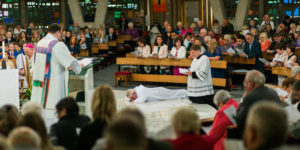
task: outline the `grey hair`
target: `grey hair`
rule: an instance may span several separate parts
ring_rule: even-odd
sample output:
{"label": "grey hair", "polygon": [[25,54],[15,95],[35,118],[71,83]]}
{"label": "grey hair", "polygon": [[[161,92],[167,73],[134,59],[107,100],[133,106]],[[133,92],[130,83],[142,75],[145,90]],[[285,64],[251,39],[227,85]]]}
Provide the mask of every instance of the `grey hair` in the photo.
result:
{"label": "grey hair", "polygon": [[200,34],[202,30],[203,31],[207,34],[207,30],[204,28],[203,28],[200,30]]}
{"label": "grey hair", "polygon": [[129,22],[128,25],[128,27],[134,27],[134,24],[131,22]]}
{"label": "grey hair", "polygon": [[294,76],[298,75],[299,73],[300,75],[300,66],[295,66],[293,67],[292,67],[291,71],[291,75]]}
{"label": "grey hair", "polygon": [[130,99],[135,91],[134,89],[128,89],[126,92],[126,97]]}
{"label": "grey hair", "polygon": [[265,84],[265,79],[266,81],[264,74],[263,74],[257,70],[251,70],[251,71],[247,73],[246,78],[248,82],[252,82],[257,86],[261,86]]}
{"label": "grey hair", "polygon": [[286,135],[288,131],[288,124],[287,115],[283,108],[277,103],[270,101],[262,101],[255,104],[250,108],[246,122],[246,125],[245,134],[247,134],[247,130],[251,127],[255,129],[257,133],[256,133],[260,138],[264,139],[263,143],[261,146],[265,148],[272,149],[275,147],[279,146],[284,143]]}
{"label": "grey hair", "polygon": [[224,37],[224,39],[228,39],[229,43],[231,43],[231,35],[227,34],[225,34]]}
{"label": "grey hair", "polygon": [[226,103],[226,102],[233,97],[231,95],[228,91],[224,90],[220,90],[215,94],[214,99],[214,104],[217,106],[219,106],[220,102]]}
{"label": "grey hair", "polygon": [[30,112],[32,112],[36,113],[40,115],[42,115],[42,109],[41,105],[37,102],[33,101],[28,101],[30,102],[25,103],[22,108],[21,111],[22,115],[24,115]]}

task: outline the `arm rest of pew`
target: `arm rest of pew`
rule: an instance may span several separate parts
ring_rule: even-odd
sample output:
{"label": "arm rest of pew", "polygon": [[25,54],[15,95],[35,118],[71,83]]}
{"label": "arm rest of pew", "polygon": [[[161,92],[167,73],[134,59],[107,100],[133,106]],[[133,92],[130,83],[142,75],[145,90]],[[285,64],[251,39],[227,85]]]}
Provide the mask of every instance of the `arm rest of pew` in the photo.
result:
{"label": "arm rest of pew", "polygon": [[272,74],[284,76],[291,76],[291,69],[283,67],[272,67]]}

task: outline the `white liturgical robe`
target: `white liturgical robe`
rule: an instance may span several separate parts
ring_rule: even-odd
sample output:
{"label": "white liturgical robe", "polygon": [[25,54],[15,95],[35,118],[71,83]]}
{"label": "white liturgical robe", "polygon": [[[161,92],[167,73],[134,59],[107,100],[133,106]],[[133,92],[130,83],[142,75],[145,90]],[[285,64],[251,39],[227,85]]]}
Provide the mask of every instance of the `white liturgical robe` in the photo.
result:
{"label": "white liturgical robe", "polygon": [[33,67],[33,78],[32,76],[33,84],[32,91],[31,100],[41,103],[42,107],[50,110],[55,110],[55,106],[57,102],[68,95],[68,84],[69,72],[68,68],[71,67],[73,71],[78,75],[81,71],[81,67],[77,60],[71,55],[67,47],[64,43],[59,41],[56,37],[51,34],[46,34],[48,35],[38,42],[36,48],[35,46],[35,51]]}
{"label": "white liturgical robe", "polygon": [[187,90],[184,89],[176,90],[167,89],[162,87],[153,88],[149,88],[142,86],[144,85],[140,85],[134,88],[137,94],[137,98],[132,102],[136,103],[140,103],[156,101],[168,100],[179,99],[183,99],[187,98]]}
{"label": "white liturgical robe", "polygon": [[187,86],[188,92],[188,96],[193,97],[200,97],[214,94],[212,81],[211,72],[210,62],[209,58],[205,55],[201,55],[198,57],[193,59],[190,69],[191,73],[192,71],[192,76],[188,76],[188,82]]}

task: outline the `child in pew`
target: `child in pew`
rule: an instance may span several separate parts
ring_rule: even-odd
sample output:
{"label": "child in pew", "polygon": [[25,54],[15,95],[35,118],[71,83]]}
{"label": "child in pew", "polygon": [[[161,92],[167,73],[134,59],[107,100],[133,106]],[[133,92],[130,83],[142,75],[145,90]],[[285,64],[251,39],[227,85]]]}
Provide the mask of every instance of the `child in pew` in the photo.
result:
{"label": "child in pew", "polygon": [[9,55],[8,55],[10,59],[15,59],[17,57],[18,53],[15,49],[15,47],[13,43],[10,43],[8,47],[8,49]]}
{"label": "child in pew", "polygon": [[19,43],[16,42],[14,43],[15,49],[18,53],[18,55],[24,53],[24,51],[22,47],[22,46],[24,46]]}
{"label": "child in pew", "polygon": [[[288,55],[286,51],[284,50],[285,48],[283,44],[281,43],[279,43],[275,45],[276,53],[276,54],[271,63],[267,63],[266,62],[265,67],[267,67],[284,66],[284,62],[288,59]],[[285,78],[284,76],[278,75],[278,84],[280,87],[282,83]]]}
{"label": "child in pew", "polygon": [[[4,59],[1,61],[0,66],[1,64],[1,70],[3,68],[2,63],[3,65],[2,61],[5,61],[6,63],[6,69],[16,69],[16,67],[14,63],[9,59],[9,52],[6,51],[5,54]],[[3,55],[0,55],[0,59],[4,58],[3,57]]]}

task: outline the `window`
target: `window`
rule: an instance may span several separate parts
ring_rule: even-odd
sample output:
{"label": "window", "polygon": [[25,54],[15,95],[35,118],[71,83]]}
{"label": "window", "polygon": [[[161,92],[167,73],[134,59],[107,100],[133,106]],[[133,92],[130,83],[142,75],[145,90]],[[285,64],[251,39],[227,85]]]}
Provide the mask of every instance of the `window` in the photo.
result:
{"label": "window", "polygon": [[20,23],[20,13],[19,9],[18,0],[0,0],[1,4],[0,2],[0,19],[4,21],[6,23]]}
{"label": "window", "polygon": [[40,25],[45,26],[46,26],[52,23],[60,23],[60,16],[59,1],[61,0],[27,0],[28,21],[29,22],[40,23]]}

